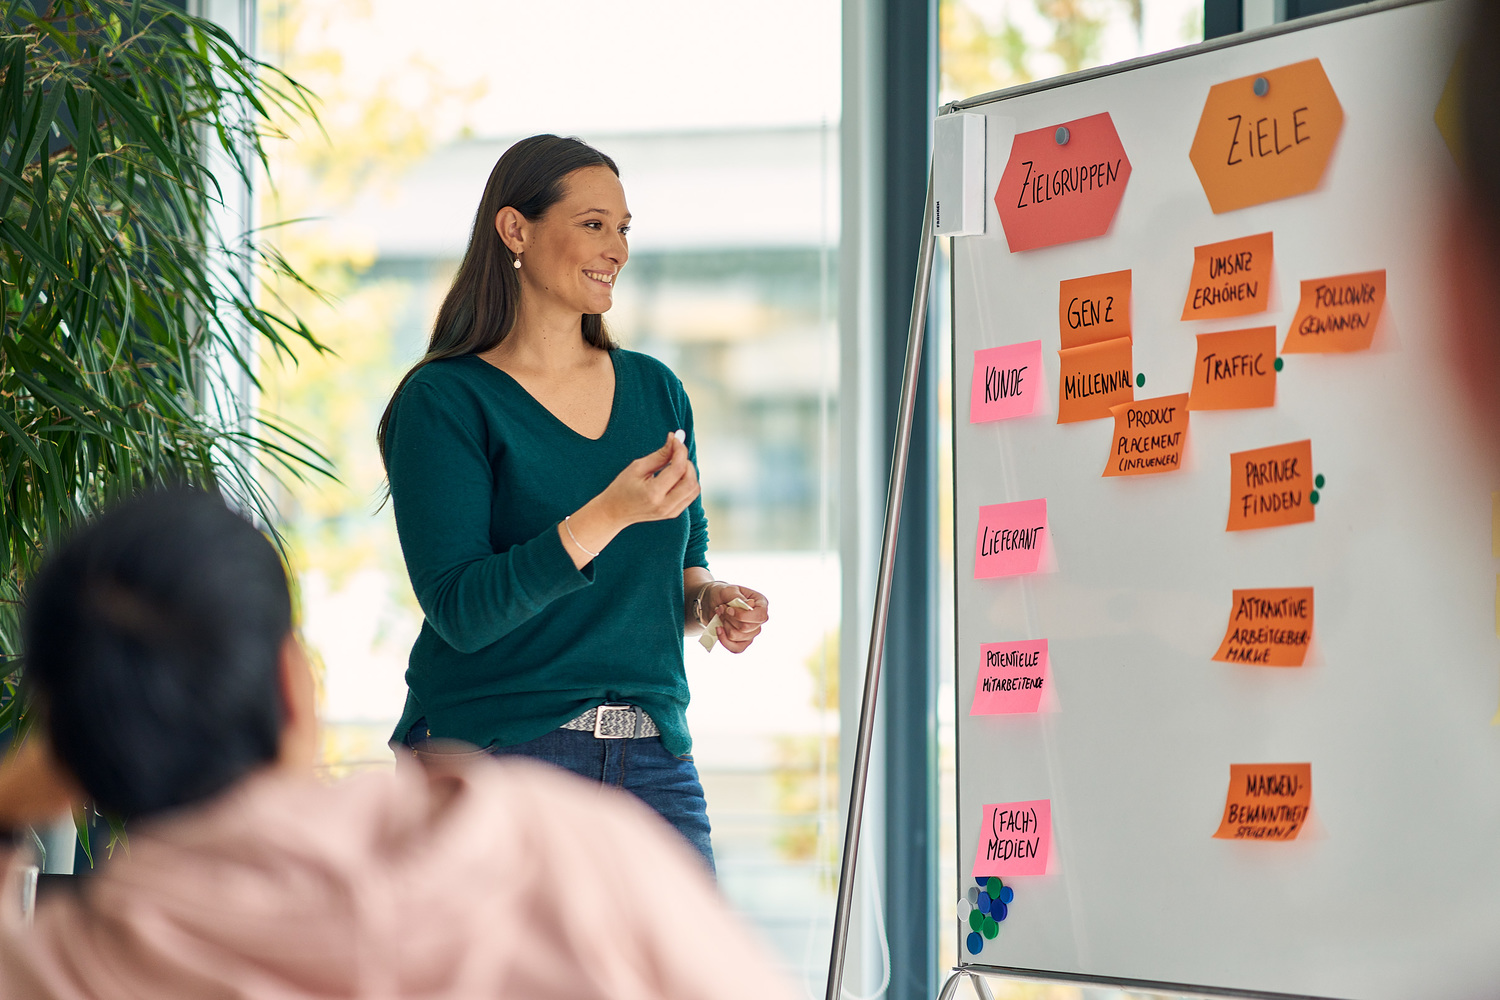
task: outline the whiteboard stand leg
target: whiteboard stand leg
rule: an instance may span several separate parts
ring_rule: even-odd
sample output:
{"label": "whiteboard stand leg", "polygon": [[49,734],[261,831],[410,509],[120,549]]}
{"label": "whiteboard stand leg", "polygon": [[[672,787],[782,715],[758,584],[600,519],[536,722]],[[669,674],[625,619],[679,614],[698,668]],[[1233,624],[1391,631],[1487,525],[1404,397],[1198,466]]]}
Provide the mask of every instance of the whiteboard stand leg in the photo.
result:
{"label": "whiteboard stand leg", "polygon": [[932,175],[930,166],[923,226],[888,491],[876,596],[865,674],[836,909],[832,949],[825,1000],[840,1000],[862,817],[891,592],[894,563],[908,461],[935,246],[933,223]]}
{"label": "whiteboard stand leg", "polygon": [[966,973],[960,970],[953,970],[944,983],[938,996],[938,1000],[956,1000],[959,983],[966,978]]}
{"label": "whiteboard stand leg", "polygon": [[950,974],[943,986],[938,996],[938,1000],[957,1000],[959,985],[965,981],[969,982],[978,1000],[993,1000],[993,995],[986,981],[982,975],[960,968],[956,968]]}

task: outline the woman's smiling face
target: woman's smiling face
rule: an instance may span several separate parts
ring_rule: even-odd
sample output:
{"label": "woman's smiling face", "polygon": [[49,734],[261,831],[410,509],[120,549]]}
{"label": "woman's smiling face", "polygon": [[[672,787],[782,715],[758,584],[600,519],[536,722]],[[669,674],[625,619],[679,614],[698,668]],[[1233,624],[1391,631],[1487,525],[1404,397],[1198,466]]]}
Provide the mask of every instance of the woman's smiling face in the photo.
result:
{"label": "woman's smiling face", "polygon": [[[600,165],[576,169],[563,179],[564,194],[537,221],[524,223],[525,235],[519,273],[524,295],[581,314],[602,314],[612,306],[613,286],[629,255],[626,236],[631,218],[619,178],[607,167]],[[503,211],[496,221],[499,229],[505,216]]]}

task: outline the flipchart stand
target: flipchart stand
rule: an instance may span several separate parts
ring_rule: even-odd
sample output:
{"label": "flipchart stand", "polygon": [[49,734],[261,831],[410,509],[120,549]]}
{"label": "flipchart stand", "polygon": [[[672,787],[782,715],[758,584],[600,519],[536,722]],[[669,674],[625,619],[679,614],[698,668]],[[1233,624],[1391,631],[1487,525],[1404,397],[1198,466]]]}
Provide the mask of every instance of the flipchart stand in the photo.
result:
{"label": "flipchart stand", "polygon": [[[976,235],[984,232],[984,120],[980,115],[958,114],[955,104],[940,108],[934,130],[934,151],[930,164],[916,275],[889,480],[876,594],[868,650],[842,859],[826,1000],[840,1000],[870,758],[883,657],[920,365],[925,333],[937,236]],[[959,984],[968,979],[980,1000],[991,1000],[991,992],[981,975],[957,967],[942,987],[938,1000],[955,998]]]}
{"label": "flipchart stand", "polygon": [[[868,649],[841,867],[826,996],[826,1000],[840,1000],[864,805],[890,601],[894,565],[910,446],[918,374],[924,338],[935,247],[932,178],[930,169],[920,247],[888,489],[875,603]],[[942,990],[944,1000],[952,996],[957,982],[957,973]]]}

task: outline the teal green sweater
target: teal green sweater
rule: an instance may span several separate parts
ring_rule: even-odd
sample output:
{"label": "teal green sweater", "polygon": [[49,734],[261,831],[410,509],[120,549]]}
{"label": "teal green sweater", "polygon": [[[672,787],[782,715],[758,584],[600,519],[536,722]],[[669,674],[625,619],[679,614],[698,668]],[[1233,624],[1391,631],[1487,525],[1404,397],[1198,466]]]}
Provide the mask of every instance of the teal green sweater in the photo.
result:
{"label": "teal green sweater", "polygon": [[627,464],[659,448],[671,431],[684,428],[689,455],[697,465],[692,413],[683,385],[664,365],[640,353],[614,350],[615,390],[611,415],[602,438],[591,440],[565,426],[505,372],[474,355],[436,362],[419,369],[400,392],[387,429],[387,471],[400,542],[413,589],[426,618],[408,661],[408,701],[393,738],[403,740],[413,723],[424,716],[434,736],[461,739],[480,747],[513,745],[536,738],[601,702],[623,702],[641,706],[659,726],[666,749],[681,756],[692,747],[684,715],[689,699],[683,660],[683,569],[706,565],[707,525],[699,500],[676,519],[630,525],[580,572],[558,538],[557,523],[603,491]]}

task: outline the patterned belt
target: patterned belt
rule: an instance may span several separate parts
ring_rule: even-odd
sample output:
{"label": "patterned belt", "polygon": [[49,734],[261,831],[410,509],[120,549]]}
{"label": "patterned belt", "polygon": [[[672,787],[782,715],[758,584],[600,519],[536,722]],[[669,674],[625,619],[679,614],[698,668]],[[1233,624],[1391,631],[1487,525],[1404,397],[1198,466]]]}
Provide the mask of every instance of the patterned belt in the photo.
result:
{"label": "patterned belt", "polygon": [[607,739],[658,737],[659,729],[650,716],[637,706],[606,704],[588,710],[562,725],[560,729],[578,731],[591,731],[596,738]]}

